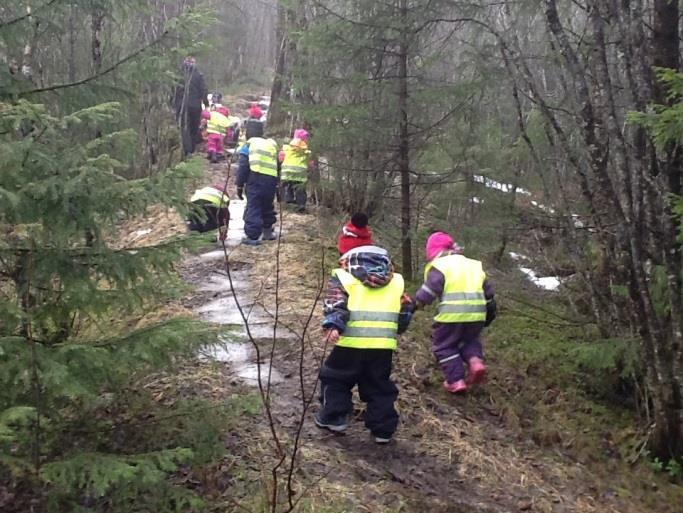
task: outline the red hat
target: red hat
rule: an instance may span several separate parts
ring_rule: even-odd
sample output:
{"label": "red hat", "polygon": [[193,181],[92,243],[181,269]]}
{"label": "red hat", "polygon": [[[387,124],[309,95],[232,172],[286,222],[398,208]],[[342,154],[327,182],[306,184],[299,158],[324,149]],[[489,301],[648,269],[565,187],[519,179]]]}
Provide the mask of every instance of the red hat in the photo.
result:
{"label": "red hat", "polygon": [[339,237],[337,247],[341,255],[357,247],[374,244],[372,232],[368,225],[368,219],[366,214],[358,213],[353,216],[351,221],[346,224],[342,227],[342,231]]}
{"label": "red hat", "polygon": [[252,118],[256,119],[260,119],[262,117],[263,113],[259,106],[258,106],[256,102],[252,102],[249,112],[249,116]]}

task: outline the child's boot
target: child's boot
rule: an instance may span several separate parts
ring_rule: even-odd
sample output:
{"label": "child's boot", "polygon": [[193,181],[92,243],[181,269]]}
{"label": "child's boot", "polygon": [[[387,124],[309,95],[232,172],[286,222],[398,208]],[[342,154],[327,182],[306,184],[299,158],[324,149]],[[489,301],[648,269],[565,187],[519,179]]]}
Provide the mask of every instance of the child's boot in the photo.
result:
{"label": "child's boot", "polygon": [[333,418],[325,418],[321,412],[317,412],[314,416],[314,421],[316,426],[322,429],[326,429],[336,433],[340,433],[346,430],[347,426],[347,422],[345,418],[341,417],[332,419]]}
{"label": "child's boot", "polygon": [[465,392],[467,390],[467,386],[466,381],[462,379],[451,383],[447,382],[449,381],[444,381],[443,385],[446,390],[451,393],[456,394]]}
{"label": "child's boot", "polygon": [[465,382],[469,385],[482,383],[486,378],[487,369],[485,365],[481,359],[477,357],[471,357],[468,362],[468,374]]}

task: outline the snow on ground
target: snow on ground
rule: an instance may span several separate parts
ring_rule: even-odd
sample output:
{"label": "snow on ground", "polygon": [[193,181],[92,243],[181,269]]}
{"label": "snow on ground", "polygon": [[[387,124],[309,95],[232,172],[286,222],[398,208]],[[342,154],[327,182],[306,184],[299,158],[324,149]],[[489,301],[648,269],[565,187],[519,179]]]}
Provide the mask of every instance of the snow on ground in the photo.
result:
{"label": "snow on ground", "polygon": [[[493,180],[482,175],[474,175],[473,180],[484,185],[488,188],[499,190],[503,192],[509,193],[515,191],[515,186],[511,184],[506,184]],[[518,187],[516,189],[517,193],[527,196],[531,196],[531,194],[528,190]]]}
{"label": "snow on ground", "polygon": [[[528,278],[533,283],[540,288],[547,290],[556,291],[561,286],[561,281],[559,277],[555,276],[540,277],[533,269],[520,265],[519,268]],[[515,252],[509,252],[510,257],[517,262],[524,261],[530,261],[530,258]]]}

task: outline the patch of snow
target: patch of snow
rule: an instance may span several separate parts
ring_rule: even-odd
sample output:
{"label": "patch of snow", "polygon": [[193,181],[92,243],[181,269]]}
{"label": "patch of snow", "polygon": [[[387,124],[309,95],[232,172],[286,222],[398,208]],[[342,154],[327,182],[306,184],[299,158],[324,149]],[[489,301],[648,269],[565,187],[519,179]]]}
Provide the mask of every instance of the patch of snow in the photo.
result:
{"label": "patch of snow", "polygon": [[[515,191],[515,186],[511,184],[507,184],[496,181],[486,177],[482,175],[474,175],[473,179],[475,182],[483,184],[485,187],[502,191],[508,193]],[[528,190],[518,187],[516,189],[517,193],[527,196],[531,196],[531,194]]]}
{"label": "patch of snow", "polygon": [[149,228],[145,229],[137,230],[135,233],[136,238],[138,238],[146,235],[152,232],[152,228]]}
{"label": "patch of snow", "polygon": [[560,278],[556,277],[539,277],[536,272],[529,268],[524,267],[520,267],[519,270],[526,274],[530,281],[537,286],[546,290],[554,291],[558,289],[561,284]]}
{"label": "patch of snow", "polygon": [[572,214],[573,223],[576,228],[584,228],[585,226],[585,224],[581,220],[577,214]]}
{"label": "patch of snow", "polygon": [[528,260],[528,257],[525,256],[515,252],[509,252],[509,256],[514,260]]}
{"label": "patch of snow", "polygon": [[484,203],[484,200],[478,197],[471,197],[470,200],[470,202],[476,204],[480,204]]}

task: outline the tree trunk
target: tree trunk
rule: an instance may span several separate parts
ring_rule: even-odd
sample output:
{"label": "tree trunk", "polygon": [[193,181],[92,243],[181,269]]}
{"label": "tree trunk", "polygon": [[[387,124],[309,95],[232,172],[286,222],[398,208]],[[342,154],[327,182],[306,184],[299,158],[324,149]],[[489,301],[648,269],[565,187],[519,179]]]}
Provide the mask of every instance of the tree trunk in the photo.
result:
{"label": "tree trunk", "polygon": [[104,12],[97,10],[92,14],[91,21],[91,50],[93,69],[96,75],[101,70],[102,64],[102,32],[104,24]]}
{"label": "tree trunk", "polygon": [[68,23],[68,42],[69,46],[68,65],[68,78],[69,82],[75,82],[77,74],[76,71],[76,36],[77,38],[75,22],[76,18],[75,11],[75,7],[71,5],[70,9]]}
{"label": "tree trunk", "polygon": [[[666,344],[665,358],[663,368],[656,369],[662,391],[663,411],[655,411],[655,430],[653,434],[653,451],[663,459],[673,456],[683,457],[683,361],[683,327],[681,326],[683,315],[681,272],[681,248],[677,238],[680,221],[671,210],[668,195],[681,195],[681,168],[682,160],[679,148],[674,144],[670,144],[660,153],[656,174],[663,174],[660,178],[662,193],[667,198],[661,215],[662,229],[661,253],[667,270],[670,305],[671,327],[663,336],[670,339]],[[670,0],[655,0],[653,16],[653,66],[678,70],[680,67],[679,2]],[[655,102],[666,105],[671,105],[663,85],[655,81],[653,92]]]}
{"label": "tree trunk", "polygon": [[400,113],[398,151],[398,164],[401,180],[401,228],[402,250],[402,271],[406,280],[411,281],[413,276],[412,253],[411,222],[410,159],[410,149],[408,115],[408,49],[407,0],[399,0],[399,5],[401,21],[401,30],[399,48],[398,105]]}
{"label": "tree trunk", "polygon": [[277,30],[280,42],[274,77],[271,92],[271,99],[267,122],[270,135],[284,131],[286,120],[286,113],[281,102],[288,97],[287,90],[288,63],[287,61],[289,45],[289,32],[288,19],[290,14],[287,8],[280,4],[278,7],[278,25]]}

